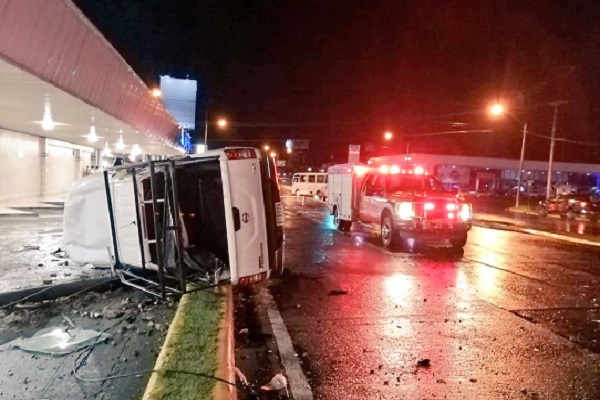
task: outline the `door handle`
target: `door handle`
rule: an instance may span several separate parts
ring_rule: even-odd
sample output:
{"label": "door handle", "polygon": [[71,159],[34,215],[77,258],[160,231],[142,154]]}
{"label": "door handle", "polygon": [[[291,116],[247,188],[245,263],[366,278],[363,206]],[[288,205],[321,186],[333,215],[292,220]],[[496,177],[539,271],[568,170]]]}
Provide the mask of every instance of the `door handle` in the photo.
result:
{"label": "door handle", "polygon": [[233,217],[234,223],[234,227],[235,231],[236,231],[240,230],[241,226],[240,213],[238,208],[236,207],[232,207]]}

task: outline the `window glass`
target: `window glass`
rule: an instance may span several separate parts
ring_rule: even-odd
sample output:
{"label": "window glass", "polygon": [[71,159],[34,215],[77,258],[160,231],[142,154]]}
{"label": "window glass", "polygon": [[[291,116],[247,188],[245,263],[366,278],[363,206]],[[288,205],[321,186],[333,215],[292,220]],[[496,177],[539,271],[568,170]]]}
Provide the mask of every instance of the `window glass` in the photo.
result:
{"label": "window glass", "polygon": [[308,182],[310,183],[314,183],[315,181],[315,176],[313,175],[309,175],[308,178]]}
{"label": "window glass", "polygon": [[391,193],[400,192],[407,191],[405,192],[421,191],[424,189],[422,180],[420,178],[414,179],[416,177],[404,175],[397,174],[393,175],[387,175],[387,190]]}
{"label": "window glass", "polygon": [[300,181],[305,183],[306,181],[307,183],[307,175],[302,175],[300,176],[301,180]]}
{"label": "window glass", "polygon": [[317,178],[317,183],[325,183],[326,179],[325,180],[326,176],[322,175],[318,175]]}

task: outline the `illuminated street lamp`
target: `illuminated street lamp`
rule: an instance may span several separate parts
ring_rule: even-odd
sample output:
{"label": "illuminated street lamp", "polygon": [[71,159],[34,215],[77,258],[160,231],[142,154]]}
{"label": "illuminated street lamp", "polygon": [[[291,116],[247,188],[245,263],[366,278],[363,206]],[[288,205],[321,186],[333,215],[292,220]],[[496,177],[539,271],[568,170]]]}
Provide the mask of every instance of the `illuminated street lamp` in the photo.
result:
{"label": "illuminated street lamp", "polygon": [[263,147],[266,152],[268,152],[270,148],[269,145],[264,145]]}
{"label": "illuminated street lamp", "polygon": [[[523,133],[521,150],[518,169],[517,174],[517,189],[516,196],[515,207],[518,208],[520,204],[521,178],[523,168],[525,151],[527,131],[527,122],[525,122],[523,126]],[[497,103],[489,107],[489,114],[494,117],[498,117],[506,113],[505,108],[501,104]]]}
{"label": "illuminated street lamp", "polygon": [[158,98],[162,96],[162,93],[160,89],[156,88],[153,88],[155,89],[152,89],[151,94],[153,97]]}
{"label": "illuminated street lamp", "polygon": [[393,136],[392,132],[388,131],[384,133],[384,139],[388,141],[392,139]]}
{"label": "illuminated street lamp", "polygon": [[505,113],[505,109],[503,105],[498,103],[495,103],[490,107],[489,112],[492,116],[500,116]]}
{"label": "illuminated street lamp", "polygon": [[288,154],[291,154],[292,153],[292,149],[291,148],[287,148],[286,150]]}
{"label": "illuminated street lamp", "polygon": [[[207,145],[208,131],[208,112],[205,112],[205,127],[204,144],[204,148],[206,152],[208,149]],[[217,126],[222,129],[224,129],[228,124],[227,120],[223,118],[219,118],[217,122]]]}

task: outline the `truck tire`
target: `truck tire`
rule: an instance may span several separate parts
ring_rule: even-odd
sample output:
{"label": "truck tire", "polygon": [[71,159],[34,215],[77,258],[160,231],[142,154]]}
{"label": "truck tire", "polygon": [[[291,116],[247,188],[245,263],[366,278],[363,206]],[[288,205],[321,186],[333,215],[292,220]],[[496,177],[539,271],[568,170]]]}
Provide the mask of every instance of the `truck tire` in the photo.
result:
{"label": "truck tire", "polygon": [[384,248],[393,249],[397,247],[398,243],[398,239],[396,233],[394,229],[394,222],[391,213],[385,212],[382,216],[380,228],[381,238],[382,244]]}
{"label": "truck tire", "polygon": [[340,219],[338,209],[337,207],[334,207],[333,218],[333,223],[336,228],[337,229],[341,231],[349,231],[351,227],[352,221],[344,220]]}
{"label": "truck tire", "polygon": [[451,239],[450,242],[451,246],[456,249],[462,248],[466,245],[467,239],[467,234],[464,234],[466,235],[459,237],[461,238]]}

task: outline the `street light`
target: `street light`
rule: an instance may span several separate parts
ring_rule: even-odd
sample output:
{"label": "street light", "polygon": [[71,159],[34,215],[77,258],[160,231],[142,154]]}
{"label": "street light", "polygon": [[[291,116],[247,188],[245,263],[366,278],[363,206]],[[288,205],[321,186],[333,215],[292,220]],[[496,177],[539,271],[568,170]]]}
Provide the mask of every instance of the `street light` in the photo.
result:
{"label": "street light", "polygon": [[495,103],[490,107],[489,112],[492,116],[499,116],[503,114],[504,114],[505,110],[503,105],[498,103]]}
{"label": "street light", "polygon": [[263,147],[266,152],[268,152],[270,148],[269,145],[264,145]]}
{"label": "street light", "polygon": [[155,89],[152,89],[151,94],[153,97],[158,98],[162,96],[162,93],[160,89],[156,88],[153,88]]}
{"label": "street light", "polygon": [[388,141],[392,139],[393,135],[392,132],[387,131],[384,135],[384,139]]}
{"label": "street light", "polygon": [[[208,118],[208,112],[205,112],[205,122],[204,143],[204,151],[208,150],[207,144],[208,132],[208,123],[209,125]],[[217,126],[220,128],[224,129],[228,124],[227,120],[223,118],[219,118],[217,122]]]}
{"label": "street light", "polygon": [[[525,151],[527,132],[527,122],[525,122],[523,126],[523,133],[521,150],[518,169],[517,174],[517,189],[515,207],[518,208],[520,204],[521,181],[521,177],[523,168]],[[506,111],[504,107],[501,104],[497,103],[490,107],[489,112],[492,116],[497,117],[503,115]]]}

